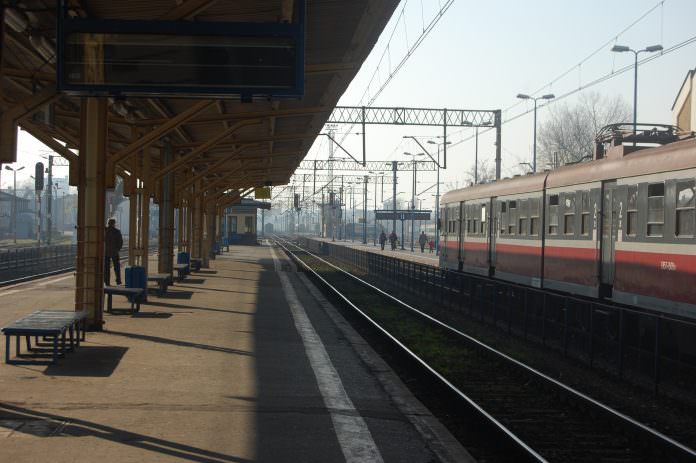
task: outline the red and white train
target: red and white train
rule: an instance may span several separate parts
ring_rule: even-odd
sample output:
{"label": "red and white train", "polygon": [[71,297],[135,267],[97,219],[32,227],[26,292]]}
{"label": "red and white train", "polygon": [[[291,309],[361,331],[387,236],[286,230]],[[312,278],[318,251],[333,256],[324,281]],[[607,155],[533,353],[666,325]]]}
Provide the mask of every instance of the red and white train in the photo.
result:
{"label": "red and white train", "polygon": [[696,319],[696,140],[693,133],[685,134],[670,126],[651,127],[634,135],[631,127],[618,124],[604,128],[597,139],[594,159],[590,162],[562,167],[553,171],[517,177],[448,192],[443,197],[441,204],[441,267],[489,276],[498,279],[576,294],[607,299]]}

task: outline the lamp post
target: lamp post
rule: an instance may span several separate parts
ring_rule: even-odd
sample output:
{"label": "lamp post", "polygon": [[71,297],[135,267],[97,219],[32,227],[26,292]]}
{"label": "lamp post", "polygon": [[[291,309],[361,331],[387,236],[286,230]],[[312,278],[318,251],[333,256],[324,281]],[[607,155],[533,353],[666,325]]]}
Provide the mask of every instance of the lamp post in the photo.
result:
{"label": "lamp post", "polygon": [[651,53],[663,50],[663,46],[658,44],[646,47],[645,49],[639,50],[634,50],[626,46],[618,45],[614,45],[611,50],[613,52],[630,52],[634,53],[634,100],[633,123],[633,136],[634,134],[633,146],[636,147],[637,119],[637,90],[638,68],[638,55],[643,52]]}
{"label": "lamp post", "polygon": [[[440,147],[446,145],[451,144],[451,142],[445,141],[441,143],[438,143],[432,140],[428,140],[427,143],[432,144],[437,146],[437,160],[436,164],[437,168],[436,186],[436,190],[435,219],[436,217],[435,226],[435,241],[436,255],[439,255],[439,233],[438,226],[440,219],[439,205],[440,195]],[[477,170],[477,159],[475,169]]]}
{"label": "lamp post", "polygon": [[536,173],[537,144],[536,138],[537,130],[537,101],[541,99],[542,100],[549,100],[555,98],[555,94],[547,94],[540,97],[532,97],[528,95],[524,94],[518,94],[516,98],[523,99],[530,99],[534,101],[534,130],[533,153],[533,160],[532,164],[533,168],[533,172]]}
{"label": "lamp post", "polygon": [[414,218],[416,203],[417,174],[417,156],[421,156],[425,153],[415,153],[404,152],[404,155],[412,156],[413,175],[412,190],[411,213],[411,252],[415,251],[414,250],[414,244],[415,222]]}
{"label": "lamp post", "polygon": [[25,169],[24,165],[16,169],[15,169],[7,165],[6,164],[5,169],[13,172],[13,191],[12,214],[13,241],[15,245],[17,242],[17,221],[16,184],[16,172]]}

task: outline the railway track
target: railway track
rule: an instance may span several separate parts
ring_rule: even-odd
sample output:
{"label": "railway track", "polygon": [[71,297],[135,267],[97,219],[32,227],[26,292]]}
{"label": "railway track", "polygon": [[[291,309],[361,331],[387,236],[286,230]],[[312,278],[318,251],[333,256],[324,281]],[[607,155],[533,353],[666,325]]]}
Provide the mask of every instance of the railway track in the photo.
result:
{"label": "railway track", "polygon": [[328,292],[356,313],[360,320],[385,339],[400,356],[436,391],[443,391],[453,410],[466,415],[469,429],[473,419],[477,424],[473,427],[487,430],[470,443],[465,436],[462,443],[478,458],[491,460],[524,461],[544,461],[677,462],[696,461],[696,451],[641,423],[447,325],[314,254],[277,236],[274,241],[282,248]]}

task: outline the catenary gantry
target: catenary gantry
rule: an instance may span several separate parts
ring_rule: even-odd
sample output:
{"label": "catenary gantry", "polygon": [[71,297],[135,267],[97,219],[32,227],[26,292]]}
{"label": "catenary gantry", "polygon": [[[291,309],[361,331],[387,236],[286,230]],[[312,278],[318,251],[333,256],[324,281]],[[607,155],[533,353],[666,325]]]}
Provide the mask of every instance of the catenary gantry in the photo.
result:
{"label": "catenary gantry", "polygon": [[[119,98],[72,96],[56,90],[56,2],[51,0],[22,0],[2,8],[4,16],[0,62],[1,117],[0,122],[0,163],[16,161],[17,127],[27,131],[70,162],[70,183],[78,188],[78,252],[75,301],[76,310],[88,309],[91,328],[98,329],[102,327],[103,231],[107,212],[104,207],[105,190],[114,186],[118,175],[131,202],[129,263],[147,267],[150,197],[159,204],[160,214],[158,273],[171,272],[176,227],[179,248],[205,260],[220,231],[220,219],[223,208],[250,193],[254,187],[285,184],[302,160],[342,94],[375,43],[399,1],[395,0],[306,1],[304,95],[301,99],[255,99],[243,102],[234,98],[127,97]],[[264,23],[291,22],[296,6],[294,0],[118,0],[65,0],[71,15],[83,18],[161,21],[194,21]]]}

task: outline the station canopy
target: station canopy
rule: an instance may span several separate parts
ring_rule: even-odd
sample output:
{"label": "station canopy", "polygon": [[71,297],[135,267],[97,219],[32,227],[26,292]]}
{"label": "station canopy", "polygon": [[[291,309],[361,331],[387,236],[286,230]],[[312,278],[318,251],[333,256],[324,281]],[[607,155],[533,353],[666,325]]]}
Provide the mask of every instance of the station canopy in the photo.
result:
{"label": "station canopy", "polygon": [[[340,97],[375,44],[399,1],[395,0],[362,0],[340,1],[312,0],[21,0],[5,9],[2,63],[2,127],[0,135],[0,162],[14,162],[16,143],[11,134],[17,124],[72,162],[79,156],[81,109],[89,95],[108,99],[107,158],[111,171],[125,177],[139,171],[135,164],[148,156],[146,179],[158,180],[167,173],[175,175],[175,188],[190,185],[194,179],[219,187],[239,190],[286,183],[307,152]],[[165,144],[171,148],[174,162],[164,165],[161,154]]]}

